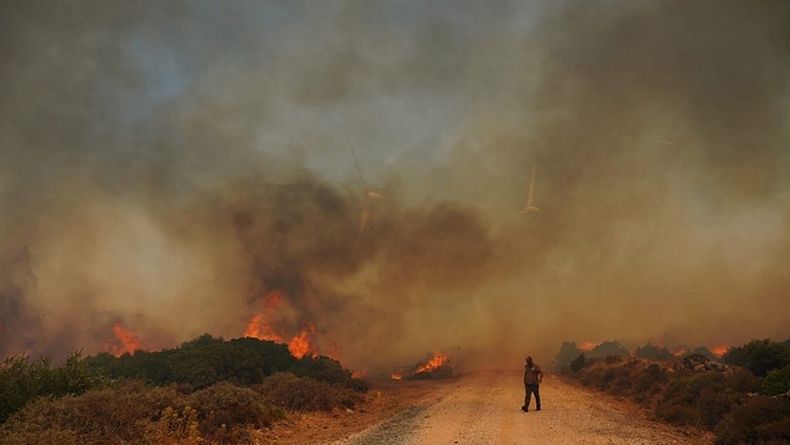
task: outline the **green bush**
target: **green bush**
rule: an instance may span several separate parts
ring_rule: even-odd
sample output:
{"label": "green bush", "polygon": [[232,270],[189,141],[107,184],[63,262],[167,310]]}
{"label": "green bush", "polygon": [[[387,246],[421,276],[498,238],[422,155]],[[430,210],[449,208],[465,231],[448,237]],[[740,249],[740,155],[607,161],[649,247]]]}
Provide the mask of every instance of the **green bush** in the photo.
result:
{"label": "green bush", "polygon": [[227,383],[221,383],[195,392],[188,396],[178,392],[175,386],[151,388],[142,382],[125,381],[111,387],[88,391],[81,395],[56,398],[46,397],[37,399],[12,416],[0,429],[0,443],[19,444],[41,443],[66,444],[163,443],[177,443],[188,444],[206,441],[213,443],[248,443],[248,427],[265,427],[284,416],[282,410],[269,404],[255,391]]}
{"label": "green bush", "polygon": [[117,378],[130,378],[141,379],[156,385],[177,383],[188,389],[201,389],[222,381],[227,381],[241,385],[250,385],[260,383],[267,377],[278,372],[288,372],[333,384],[341,384],[362,392],[368,390],[368,384],[363,380],[352,378],[349,370],[343,368],[340,363],[327,357],[305,357],[299,360],[292,356],[285,345],[253,338],[240,338],[227,341],[207,335],[203,335],[176,348],[153,352],[139,351],[116,358],[106,353],[87,358],[86,362],[94,368]]}
{"label": "green bush", "polygon": [[790,391],[790,364],[781,369],[776,369],[768,373],[761,383],[760,387],[760,391],[762,394],[771,395],[783,394]]}
{"label": "green bush", "polygon": [[70,394],[80,394],[90,389],[101,387],[109,381],[103,374],[88,366],[78,353],[69,357],[62,366],[54,367],[51,360],[46,358],[31,359],[27,356],[16,356],[5,359],[0,366],[0,423],[4,422],[9,416],[20,409],[28,402],[38,397],[47,396],[59,397]]}
{"label": "green bush", "polygon": [[584,352],[570,362],[570,367],[571,372],[575,373],[586,367],[588,365],[588,361],[586,358]]}
{"label": "green bush", "polygon": [[719,426],[716,430],[716,437],[715,441],[717,445],[754,444],[784,444],[790,442],[790,401],[786,398],[777,398],[761,396],[750,398],[742,405],[736,408]]}
{"label": "green bush", "polygon": [[290,369],[296,365],[297,360],[291,356],[285,345],[249,338],[241,338],[228,341],[204,335],[173,349],[151,352],[139,351],[116,358],[106,353],[87,358],[89,364],[108,373],[114,377],[142,379],[156,385],[175,383],[185,384],[197,389],[204,388],[220,381],[231,381],[241,384],[249,384],[258,383],[272,373]]}
{"label": "green bush", "polygon": [[659,386],[668,380],[667,373],[659,365],[652,363],[639,372],[635,380],[633,387],[638,394],[651,393],[659,389]]}
{"label": "green bush", "polygon": [[355,392],[345,387],[332,385],[309,378],[301,378],[290,373],[279,373],[268,377],[262,384],[252,387],[258,392],[263,395],[268,402],[274,405],[288,410],[311,411],[322,410],[327,411],[337,408],[350,408],[360,401],[361,397]]}
{"label": "green bush", "polygon": [[573,341],[564,341],[562,344],[554,360],[554,369],[561,374],[568,374],[571,370],[571,364],[582,352]]}
{"label": "green bush", "polygon": [[[716,426],[731,409],[743,401],[747,392],[753,390],[758,382],[748,370],[737,370],[730,374],[715,372],[694,373],[689,375],[677,377],[670,381],[662,399],[656,409],[656,414],[660,417],[673,423],[694,425],[710,429]],[[679,417],[677,413],[685,413],[685,417]]]}
{"label": "green bush", "polygon": [[628,356],[630,352],[617,341],[604,341],[598,345],[593,348],[588,354],[590,358],[599,358],[603,359],[610,356]]}
{"label": "green bush", "polygon": [[726,364],[740,366],[750,369],[756,375],[762,377],[766,376],[768,372],[774,369],[780,369],[790,364],[790,350],[788,350],[788,342],[775,342],[769,339],[753,340],[746,344],[730,348],[724,355],[722,359]]}

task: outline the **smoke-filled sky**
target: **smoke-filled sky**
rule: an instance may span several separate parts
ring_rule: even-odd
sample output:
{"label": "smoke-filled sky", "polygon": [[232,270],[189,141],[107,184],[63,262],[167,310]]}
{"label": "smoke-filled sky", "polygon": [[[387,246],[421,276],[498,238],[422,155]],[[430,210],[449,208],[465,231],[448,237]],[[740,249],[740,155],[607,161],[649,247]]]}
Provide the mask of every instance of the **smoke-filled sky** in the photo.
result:
{"label": "smoke-filled sky", "polygon": [[[383,368],[413,362],[433,351],[446,351],[469,366],[516,363],[528,352],[546,362],[563,340],[704,345],[739,343],[755,337],[788,337],[790,321],[790,7],[787,1],[599,1],[476,1],[2,2],[0,15],[0,357],[21,352],[59,356],[76,349],[97,353],[111,347],[116,322],[135,332],[147,348],[170,347],[205,332],[226,337],[242,336],[252,316],[262,313],[284,337],[314,325],[313,345],[357,368]],[[533,166],[535,212],[522,213]],[[285,303],[267,314],[266,294],[282,292]]]}

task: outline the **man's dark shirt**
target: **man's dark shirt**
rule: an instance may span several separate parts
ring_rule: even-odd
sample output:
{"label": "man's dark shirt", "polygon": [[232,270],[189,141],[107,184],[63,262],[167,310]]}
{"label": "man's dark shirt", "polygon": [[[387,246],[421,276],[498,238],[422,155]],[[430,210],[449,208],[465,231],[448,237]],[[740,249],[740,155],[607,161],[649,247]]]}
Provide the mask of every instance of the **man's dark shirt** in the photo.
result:
{"label": "man's dark shirt", "polygon": [[539,385],[539,376],[543,374],[539,366],[534,364],[530,367],[529,365],[525,365],[524,380],[525,385]]}

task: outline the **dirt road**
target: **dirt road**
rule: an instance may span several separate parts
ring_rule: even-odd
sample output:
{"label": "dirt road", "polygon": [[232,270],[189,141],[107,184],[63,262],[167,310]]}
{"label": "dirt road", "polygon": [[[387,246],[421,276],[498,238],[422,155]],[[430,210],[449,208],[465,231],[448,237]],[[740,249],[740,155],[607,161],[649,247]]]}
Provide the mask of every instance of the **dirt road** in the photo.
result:
{"label": "dirt road", "polygon": [[613,444],[642,444],[709,443],[688,436],[664,424],[652,421],[632,404],[566,383],[557,377],[547,376],[541,388],[543,403],[542,411],[525,413],[520,410],[523,400],[523,387],[519,373],[491,372],[480,372],[463,377],[454,385],[446,387],[438,397],[415,405],[382,422],[340,441],[335,445],[387,444]]}

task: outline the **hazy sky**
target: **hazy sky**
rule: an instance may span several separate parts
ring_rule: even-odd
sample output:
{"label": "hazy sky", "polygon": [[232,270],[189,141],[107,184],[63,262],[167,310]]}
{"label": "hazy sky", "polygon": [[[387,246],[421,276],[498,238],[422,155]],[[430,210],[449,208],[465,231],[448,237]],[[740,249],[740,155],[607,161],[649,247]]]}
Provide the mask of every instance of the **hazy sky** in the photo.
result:
{"label": "hazy sky", "polygon": [[[118,321],[138,333],[148,348],[171,346],[204,332],[227,337],[240,336],[270,290],[283,291],[289,304],[271,320],[287,336],[314,324],[317,348],[337,350],[354,367],[392,366],[417,360],[430,351],[449,350],[466,364],[506,363],[529,351],[546,362],[562,340],[661,342],[671,346],[743,342],[754,337],[788,337],[790,289],[790,4],[784,1],[663,1],[197,2],[4,2],[0,11],[0,356],[23,351],[61,355],[70,350],[103,351],[115,340],[110,327]],[[535,202],[541,212],[522,214],[530,171],[536,166]],[[365,185],[384,195],[382,199],[366,200]],[[351,154],[356,151],[364,184]]]}

